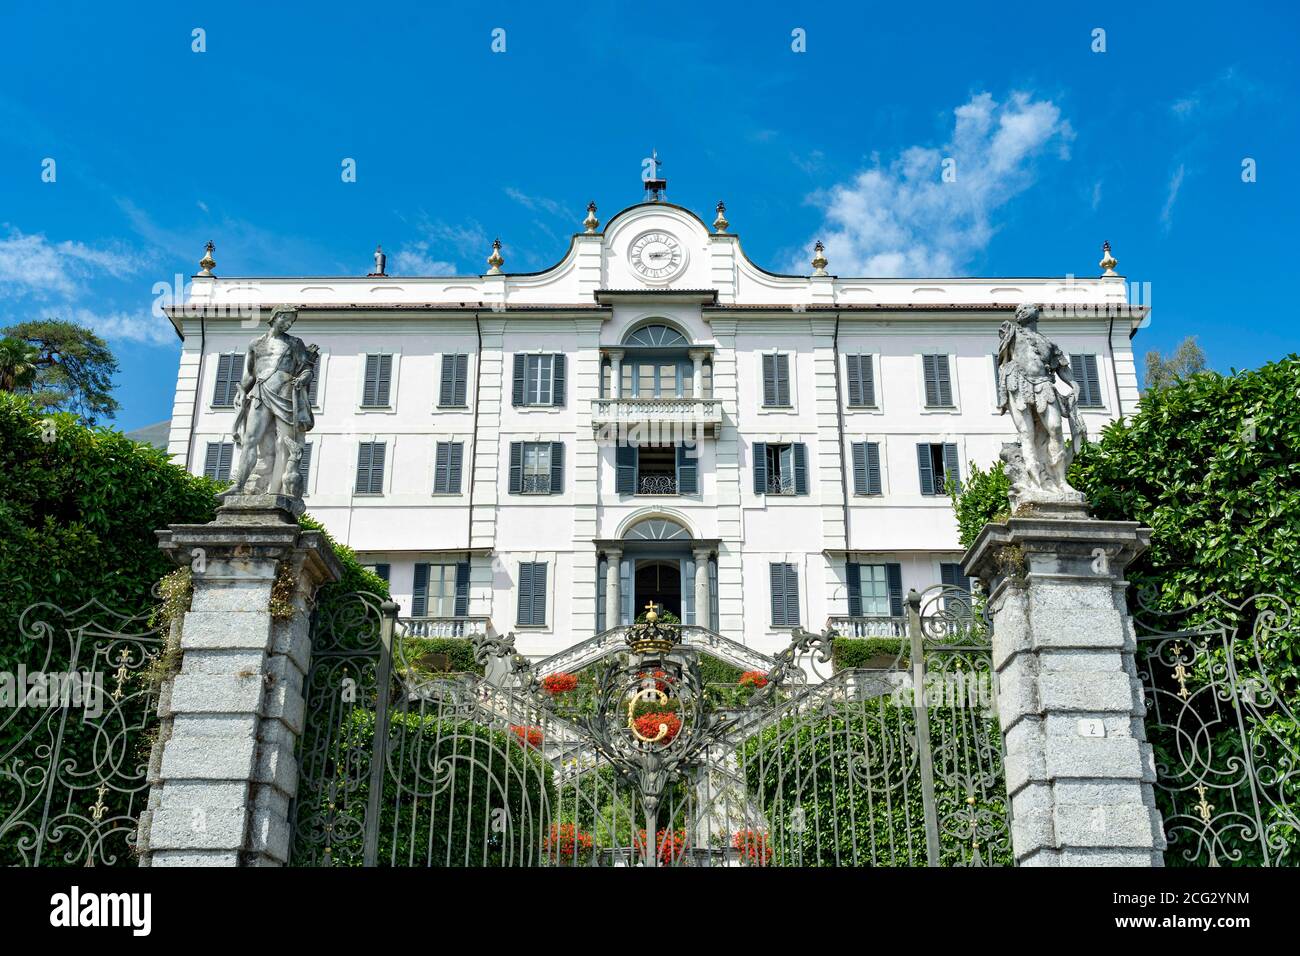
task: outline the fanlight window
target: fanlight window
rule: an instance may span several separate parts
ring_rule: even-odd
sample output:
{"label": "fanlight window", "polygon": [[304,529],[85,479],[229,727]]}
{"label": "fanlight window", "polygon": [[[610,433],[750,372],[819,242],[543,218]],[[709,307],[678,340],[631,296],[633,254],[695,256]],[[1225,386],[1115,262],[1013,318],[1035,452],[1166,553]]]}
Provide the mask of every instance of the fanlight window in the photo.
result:
{"label": "fanlight window", "polygon": [[627,337],[624,344],[631,346],[664,347],[684,346],[689,345],[688,341],[679,331],[663,325],[648,325],[636,330]]}
{"label": "fanlight window", "polygon": [[646,519],[632,526],[624,536],[624,540],[689,540],[691,536],[688,530],[675,522],[665,519]]}

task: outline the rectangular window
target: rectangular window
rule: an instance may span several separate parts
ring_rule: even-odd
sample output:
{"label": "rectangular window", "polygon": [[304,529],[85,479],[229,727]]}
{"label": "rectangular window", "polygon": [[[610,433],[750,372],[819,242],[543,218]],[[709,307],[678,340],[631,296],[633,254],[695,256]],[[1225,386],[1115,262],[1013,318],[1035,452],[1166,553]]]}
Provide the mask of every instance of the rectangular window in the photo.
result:
{"label": "rectangular window", "polygon": [[789,354],[762,354],[763,398],[763,407],[791,407],[789,362]]}
{"label": "rectangular window", "polygon": [[928,496],[942,496],[947,494],[946,483],[949,478],[960,484],[960,474],[956,443],[922,443],[917,445],[918,466],[921,494]]}
{"label": "rectangular window", "polygon": [[862,442],[852,444],[853,479],[854,494],[862,496],[881,495],[882,491],[879,442]]}
{"label": "rectangular window", "polygon": [[362,407],[384,408],[389,407],[393,354],[368,354],[366,356],[362,400]]}
{"label": "rectangular window", "polygon": [[559,353],[551,354],[516,354],[514,358],[512,400],[514,406],[562,406],[564,402],[565,368],[565,356]]}
{"label": "rectangular window", "polygon": [[771,563],[770,571],[772,625],[776,627],[794,627],[799,625],[799,606],[798,579],[795,565],[786,563]]}
{"label": "rectangular window", "polygon": [[563,492],[564,459],[564,447],[562,442],[513,442],[510,446],[509,490],[511,494],[531,494],[542,495],[559,494]]}
{"label": "rectangular window", "polygon": [[891,592],[889,584],[889,564],[864,564],[850,563],[847,565],[849,592],[849,612],[851,616],[876,617],[891,617]]}
{"label": "rectangular window", "polygon": [[390,579],[391,567],[389,563],[377,563],[369,565],[364,565],[365,568],[371,571],[387,583]]}
{"label": "rectangular window", "polygon": [[441,363],[441,376],[438,403],[438,407],[464,407],[466,403],[467,388],[468,354],[442,354]]}
{"label": "rectangular window", "polygon": [[355,493],[361,495],[377,495],[383,493],[385,460],[386,456],[386,442],[361,442],[359,446],[355,488]]}
{"label": "rectangular window", "polygon": [[437,442],[435,449],[435,470],[433,492],[437,494],[460,494],[463,456],[463,442]]}
{"label": "rectangular window", "polygon": [[211,443],[207,443],[203,472],[204,476],[222,482],[228,482],[230,477],[233,453],[233,443]]}
{"label": "rectangular window", "polygon": [[412,601],[412,612],[413,616],[456,617],[458,564],[440,564],[416,563],[415,568],[415,578]]}
{"label": "rectangular window", "polygon": [[1069,357],[1072,376],[1078,387],[1078,403],[1080,407],[1098,408],[1103,406],[1099,378],[1097,356],[1092,354],[1074,354]]}
{"label": "rectangular window", "polygon": [[313,443],[304,443],[303,450],[298,469],[300,480],[301,493],[305,496],[308,492],[311,463],[313,447]]}
{"label": "rectangular window", "polygon": [[519,565],[518,603],[517,626],[546,626],[546,594],[547,564],[543,562],[526,562]]}
{"label": "rectangular window", "polygon": [[754,494],[775,495],[808,495],[808,474],[806,445],[802,443],[755,443],[753,447],[754,463]]}
{"label": "rectangular window", "polygon": [[922,356],[925,388],[925,405],[931,408],[953,408],[949,355],[945,354],[927,354]]}
{"label": "rectangular window", "polygon": [[958,587],[969,592],[971,588],[970,579],[963,575],[961,564],[953,562],[941,562],[940,567],[942,584],[947,586]]}
{"label": "rectangular window", "polygon": [[230,353],[217,356],[217,370],[212,405],[216,407],[233,407],[238,394],[244,359],[243,353]]}
{"label": "rectangular window", "polygon": [[875,407],[873,360],[872,355],[846,355],[848,393],[847,400],[850,407]]}

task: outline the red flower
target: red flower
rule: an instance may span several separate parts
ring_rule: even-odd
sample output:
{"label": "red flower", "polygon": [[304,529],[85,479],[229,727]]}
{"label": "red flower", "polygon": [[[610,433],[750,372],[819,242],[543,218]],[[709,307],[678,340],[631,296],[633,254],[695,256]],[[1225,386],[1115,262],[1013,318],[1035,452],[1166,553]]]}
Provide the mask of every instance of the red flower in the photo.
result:
{"label": "red flower", "polygon": [[543,733],[541,728],[534,726],[512,725],[510,728],[511,732],[515,734],[523,745],[540,748],[543,742]]}
{"label": "red flower", "polygon": [[739,677],[739,684],[742,686],[752,686],[756,688],[761,688],[767,685],[769,681],[767,675],[760,671],[750,670],[752,671],[746,671]]}
{"label": "red flower", "polygon": [[657,691],[662,692],[666,691],[669,685],[675,683],[675,678],[670,675],[666,672],[661,670],[655,670],[652,674],[645,672],[640,672],[636,675],[639,679],[646,680],[650,679],[651,677],[655,678],[655,686]]}
{"label": "red flower", "polygon": [[[686,833],[684,829],[672,830],[661,828],[656,832],[656,840],[659,862],[666,864],[674,863],[682,859],[687,849]],[[646,829],[640,829],[634,838],[634,847],[638,853],[644,855],[646,843]]]}
{"label": "red flower", "polygon": [[738,850],[743,861],[751,865],[765,866],[769,863],[772,853],[768,840],[767,834],[750,829],[738,831],[734,836],[732,843],[733,847]]}
{"label": "red flower", "polygon": [[640,738],[659,744],[667,744],[673,740],[681,730],[682,722],[676,714],[671,712],[647,713],[633,719],[636,731]]}
{"label": "red flower", "polygon": [[544,842],[544,849],[548,854],[565,861],[573,860],[577,852],[589,852],[594,844],[592,836],[588,833],[578,830],[574,823],[561,823],[552,825],[549,833]]}
{"label": "red flower", "polygon": [[562,672],[556,672],[545,676],[541,682],[543,689],[550,694],[555,695],[575,690],[578,685],[578,677],[573,674]]}

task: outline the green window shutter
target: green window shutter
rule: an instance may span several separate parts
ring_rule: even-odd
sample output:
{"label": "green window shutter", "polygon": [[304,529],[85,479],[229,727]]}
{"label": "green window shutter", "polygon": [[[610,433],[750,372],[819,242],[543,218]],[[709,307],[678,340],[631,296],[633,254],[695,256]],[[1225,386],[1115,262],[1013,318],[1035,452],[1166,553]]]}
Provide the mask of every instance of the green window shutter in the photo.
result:
{"label": "green window shutter", "polygon": [[[961,479],[957,445],[953,443],[944,443],[943,449],[945,485],[948,479],[953,480],[960,489]],[[936,494],[945,494],[945,488],[941,486],[937,489]]]}
{"label": "green window shutter", "polygon": [[946,586],[958,587],[966,591],[970,590],[969,580],[962,573],[962,569],[959,563],[942,562],[940,566],[941,576],[941,583]]}
{"label": "green window shutter", "polygon": [[769,565],[770,575],[770,596],[772,623],[775,626],[783,626],[786,605],[785,590],[786,579],[784,572],[784,564],[773,563]]}
{"label": "green window shutter", "polygon": [[463,461],[463,442],[451,443],[449,463],[448,486],[448,492],[454,494],[460,494],[461,488]]}
{"label": "green window shutter", "polygon": [[785,354],[779,354],[775,356],[776,362],[776,392],[777,400],[776,404],[783,407],[791,405],[790,388],[789,355]]}
{"label": "green window shutter", "polygon": [[306,493],[309,481],[313,443],[304,443],[302,455],[298,468],[302,492]]}
{"label": "green window shutter", "polygon": [[903,596],[901,576],[901,563],[887,563],[885,566],[891,617],[903,617]]}
{"label": "green window shutter", "polygon": [[358,445],[358,453],[355,483],[355,493],[364,494],[369,492],[371,470],[373,454],[373,443],[363,442]]}
{"label": "green window shutter", "polygon": [[382,407],[390,405],[390,392],[393,356],[389,354],[378,355],[379,362],[378,369],[377,394],[377,404]]}
{"label": "green window shutter", "polygon": [[236,353],[218,355],[217,373],[212,404],[217,407],[232,407],[238,391],[240,375],[240,364],[243,356]]}
{"label": "green window shutter", "polygon": [[463,382],[461,402],[457,400],[458,361],[462,356],[455,354],[443,354],[441,361],[441,378],[439,392],[438,405],[442,407],[454,406],[463,403]]}
{"label": "green window shutter", "polygon": [[448,492],[450,448],[449,443],[437,442],[435,448],[435,473],[433,490],[435,494]]}
{"label": "green window shutter", "polygon": [[937,356],[928,354],[922,356],[925,394],[925,402],[928,407],[934,407],[939,405],[939,393],[937,363]]}
{"label": "green window shutter", "polygon": [[763,404],[766,408],[778,405],[777,394],[776,354],[763,354],[762,359]]}
{"label": "green window shutter", "polygon": [[875,405],[874,388],[874,373],[872,355],[846,355],[848,374],[848,400],[851,407],[871,407]]}
{"label": "green window shutter", "polygon": [[457,562],[456,568],[454,616],[461,617],[467,615],[468,611],[470,566],[469,561]]}
{"label": "green window shutter", "polygon": [[520,494],[522,490],[523,442],[511,442],[509,453],[509,481],[508,490],[510,494]]}
{"label": "green window shutter", "polygon": [[697,449],[690,449],[684,446],[678,446],[676,450],[676,469],[678,494],[693,495],[698,493],[698,459],[695,454],[691,454]]}
{"label": "green window shutter", "polygon": [[558,353],[553,356],[551,404],[558,407],[565,405],[566,356],[562,353]]}
{"label": "green window shutter", "polygon": [[427,599],[429,568],[428,563],[416,563],[414,569],[414,579],[412,601],[412,615],[417,617],[427,615]]}
{"label": "green window shutter", "polygon": [[848,593],[848,612],[850,616],[862,616],[861,567],[857,562],[847,562],[846,567],[846,577]]}
{"label": "green window shutter", "polygon": [[931,446],[927,443],[920,443],[916,446],[921,495],[932,496],[936,494],[935,485],[935,478],[931,454]]}
{"label": "green window shutter", "polygon": [[951,379],[950,357],[946,354],[935,355],[935,363],[937,376],[939,404],[942,407],[952,407],[953,403]]}
{"label": "green window shutter", "polygon": [[521,626],[527,626],[532,624],[533,610],[533,564],[525,562],[519,564],[518,597],[517,624]]}
{"label": "green window shutter", "polygon": [[871,495],[882,495],[882,488],[879,443],[869,442],[866,447],[867,481],[866,494]]}
{"label": "green window shutter", "polygon": [[794,484],[796,495],[805,495],[809,493],[807,455],[806,444],[797,442],[793,447]]}
{"label": "green window shutter", "polygon": [[867,443],[853,443],[851,447],[852,453],[853,482],[855,495],[869,495],[868,486]]}
{"label": "green window shutter", "polygon": [[372,567],[375,574],[387,583],[390,579],[391,567],[389,563],[375,563]]}
{"label": "green window shutter", "polygon": [[616,472],[615,489],[617,494],[635,494],[636,488],[638,452],[637,447],[620,445],[615,448],[615,460]]}
{"label": "green window shutter", "polygon": [[564,444],[560,442],[551,442],[550,447],[550,494],[554,495],[563,494],[564,478]]}
{"label": "green window shutter", "polygon": [[861,400],[861,355],[846,355],[847,388],[849,406],[857,406],[863,404]]}
{"label": "green window shutter", "polygon": [[608,562],[607,558],[599,558],[597,562],[596,597],[596,634],[601,633],[608,628],[607,617],[607,582]]}
{"label": "green window shutter", "polygon": [[792,564],[784,564],[785,584],[785,625],[793,627],[800,624],[798,579],[796,566]]}
{"label": "green window shutter", "polygon": [[763,442],[757,442],[752,444],[754,483],[754,493],[760,495],[765,494],[767,489],[767,444]]}
{"label": "green window shutter", "polygon": [[531,586],[532,590],[531,607],[532,618],[531,623],[536,626],[544,626],[546,622],[546,594],[547,564],[543,562],[537,562],[532,564]]}
{"label": "green window shutter", "polygon": [[1102,403],[1101,399],[1097,356],[1089,354],[1077,354],[1069,356],[1072,375],[1079,388],[1078,403],[1080,407],[1100,407]]}
{"label": "green window shutter", "polygon": [[516,407],[525,405],[525,368],[526,356],[520,352],[513,356],[512,405]]}

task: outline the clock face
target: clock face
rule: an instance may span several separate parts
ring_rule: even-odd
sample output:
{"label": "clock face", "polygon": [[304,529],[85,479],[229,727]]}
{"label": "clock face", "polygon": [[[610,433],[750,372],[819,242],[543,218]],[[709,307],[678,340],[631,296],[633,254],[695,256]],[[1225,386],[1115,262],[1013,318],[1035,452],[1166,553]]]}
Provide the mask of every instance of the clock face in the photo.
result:
{"label": "clock face", "polygon": [[651,281],[667,281],[680,273],[686,264],[685,251],[678,239],[665,231],[652,231],[639,236],[631,245],[629,251],[629,260],[633,269],[644,278]]}

